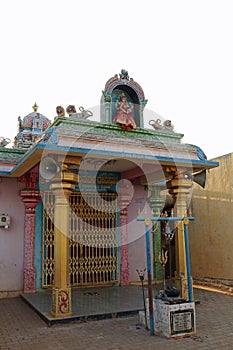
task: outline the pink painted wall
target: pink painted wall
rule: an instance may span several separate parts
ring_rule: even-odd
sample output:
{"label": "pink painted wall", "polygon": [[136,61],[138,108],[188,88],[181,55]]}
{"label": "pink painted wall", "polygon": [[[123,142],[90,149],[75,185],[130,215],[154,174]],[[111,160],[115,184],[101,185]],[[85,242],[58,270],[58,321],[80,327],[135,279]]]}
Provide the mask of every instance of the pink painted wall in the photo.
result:
{"label": "pink painted wall", "polygon": [[[144,222],[140,222],[136,220],[138,216],[138,209],[142,210],[147,211],[147,215],[150,215],[151,211],[149,207],[146,203],[147,193],[148,192],[144,190],[144,186],[136,185],[134,187],[134,193],[130,204],[128,208],[128,243],[129,241],[128,252],[129,264],[130,274],[129,278],[130,282],[140,282],[136,269],[143,270],[147,268],[146,255],[146,247],[145,226]],[[152,248],[151,251],[152,273],[153,276],[153,259]],[[147,270],[145,276],[145,280],[147,280]],[[143,217],[145,216],[142,211],[141,216]],[[152,247],[152,239],[151,241],[151,249]]]}
{"label": "pink painted wall", "polygon": [[11,218],[11,226],[7,229],[0,227],[0,292],[7,291],[18,291],[23,289],[23,264],[24,242],[24,211],[25,213],[24,205],[19,194],[20,189],[24,188],[23,184],[18,182],[17,179],[11,178],[0,178],[0,214],[8,214]]}

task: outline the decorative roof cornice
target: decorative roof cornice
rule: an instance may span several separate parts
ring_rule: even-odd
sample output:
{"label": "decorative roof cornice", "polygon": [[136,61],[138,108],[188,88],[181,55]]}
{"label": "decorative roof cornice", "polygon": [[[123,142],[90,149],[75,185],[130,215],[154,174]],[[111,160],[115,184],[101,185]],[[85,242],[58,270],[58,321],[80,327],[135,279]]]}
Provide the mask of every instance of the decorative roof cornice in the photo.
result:
{"label": "decorative roof cornice", "polygon": [[92,132],[96,132],[96,135],[103,134],[106,139],[106,135],[114,135],[118,135],[119,138],[123,137],[127,137],[130,143],[137,143],[135,139],[146,139],[154,141],[155,139],[163,141],[170,142],[180,143],[180,141],[184,135],[180,133],[176,133],[166,130],[157,130],[153,129],[137,128],[129,131],[125,130],[122,130],[120,126],[115,124],[102,123],[95,121],[87,120],[79,118],[79,119],[75,118],[57,117],[56,119],[46,133],[49,132],[52,127],[58,127],[58,129],[62,128],[67,129],[73,129],[69,132],[86,132],[88,128]]}
{"label": "decorative roof cornice", "polygon": [[26,150],[17,149],[11,148],[0,148],[0,163],[11,164],[17,164],[25,153],[26,153]]}
{"label": "decorative roof cornice", "polygon": [[106,82],[105,87],[105,93],[110,94],[111,96],[112,91],[119,85],[127,85],[133,89],[137,94],[140,101],[146,100],[145,99],[145,97],[144,92],[142,88],[137,82],[132,79],[134,78],[130,78],[127,71],[123,69],[122,69],[120,75],[119,73],[119,77],[116,73],[115,76],[111,78]]}

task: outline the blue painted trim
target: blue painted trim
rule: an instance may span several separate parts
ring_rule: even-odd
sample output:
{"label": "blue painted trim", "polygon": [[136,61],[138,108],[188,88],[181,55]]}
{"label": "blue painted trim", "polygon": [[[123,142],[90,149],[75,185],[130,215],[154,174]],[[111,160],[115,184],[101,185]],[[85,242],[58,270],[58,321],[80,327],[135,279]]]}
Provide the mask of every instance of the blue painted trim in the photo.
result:
{"label": "blue painted trim", "polygon": [[13,175],[16,170],[37,150],[56,151],[67,153],[73,153],[77,154],[82,153],[88,154],[91,150],[91,154],[104,155],[115,157],[134,159],[147,160],[155,160],[159,161],[177,163],[197,165],[202,165],[206,166],[215,167],[219,166],[219,162],[215,162],[203,160],[191,160],[187,158],[184,159],[168,157],[152,156],[147,156],[140,154],[135,153],[119,152],[95,150],[87,148],[83,149],[71,147],[65,147],[57,146],[53,144],[52,145],[44,144],[38,144],[30,150],[24,155],[20,161],[11,171],[7,172],[0,172],[0,175],[6,176]]}
{"label": "blue painted trim", "polygon": [[4,171],[0,171],[0,175],[6,175],[6,176],[10,175],[10,171],[8,172]]}
{"label": "blue painted trim", "polygon": [[188,286],[188,291],[189,301],[191,302],[193,301],[192,288],[191,272],[190,263],[189,243],[188,238],[188,227],[185,223],[184,226],[184,235],[185,243],[186,261],[187,274]]}
{"label": "blue painted trim", "polygon": [[[152,221],[183,221],[184,219],[184,217],[150,217],[152,218],[148,218]],[[143,217],[139,217],[138,216],[137,221],[145,221],[145,218]],[[194,219],[194,217],[188,217],[189,221],[193,221]]]}
{"label": "blue painted trim", "polygon": [[150,227],[148,226],[146,226],[146,248],[147,264],[147,272],[150,273],[151,273],[151,257],[150,240]]}
{"label": "blue painted trim", "polygon": [[[148,279],[151,278],[152,273],[151,270],[151,255],[150,238],[150,231],[151,233],[150,227],[146,225],[146,247],[147,265]],[[153,306],[153,299],[151,300],[149,300],[149,305],[150,303],[152,306],[152,311],[151,313],[150,306],[150,304],[149,307],[150,327],[150,334],[154,334],[154,317],[153,312],[154,314]]]}
{"label": "blue painted trim", "polygon": [[[46,150],[49,151],[59,151],[73,153],[82,153],[86,154],[90,152],[92,154],[100,155],[104,155],[129,158],[138,159],[138,157],[141,159],[152,160],[156,160],[168,162],[175,162],[189,164],[203,165],[214,166],[218,166],[219,162],[206,161],[200,160],[195,160],[187,158],[175,158],[169,157],[153,156],[143,155],[139,153],[138,154],[134,152],[130,153],[125,152],[101,150],[97,149],[82,148],[68,147],[64,147],[53,145],[47,145]],[[37,145],[38,149],[43,149],[46,147],[43,145]],[[149,149],[148,152],[149,154]]]}
{"label": "blue painted trim", "polygon": [[104,155],[114,157],[123,157],[131,159],[140,159],[153,160],[176,163],[200,165],[210,166],[214,167],[219,166],[219,162],[213,162],[206,160],[192,160],[188,158],[178,158],[154,156],[143,155],[139,153],[133,153],[115,151],[99,150],[92,149],[86,148],[64,147],[59,146],[54,144],[37,144],[26,153],[15,167],[9,172],[2,172],[6,175],[11,175],[37,150],[56,151],[67,153],[67,152],[76,154],[83,153],[88,154],[91,150],[91,154]]}

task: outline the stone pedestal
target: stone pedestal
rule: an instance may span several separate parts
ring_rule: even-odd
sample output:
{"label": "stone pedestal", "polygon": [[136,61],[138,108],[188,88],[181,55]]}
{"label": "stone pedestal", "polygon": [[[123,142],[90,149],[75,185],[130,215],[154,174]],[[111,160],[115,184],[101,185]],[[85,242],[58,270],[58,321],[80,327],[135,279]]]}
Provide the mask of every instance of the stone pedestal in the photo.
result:
{"label": "stone pedestal", "polygon": [[[167,302],[160,299],[153,299],[154,330],[154,334],[163,336],[167,338],[172,338],[185,337],[192,336],[196,334],[196,323],[195,302],[188,302],[177,304],[168,304]],[[145,326],[145,315],[144,311],[139,311],[139,322]],[[147,297],[146,302],[147,325],[149,325],[149,302]]]}

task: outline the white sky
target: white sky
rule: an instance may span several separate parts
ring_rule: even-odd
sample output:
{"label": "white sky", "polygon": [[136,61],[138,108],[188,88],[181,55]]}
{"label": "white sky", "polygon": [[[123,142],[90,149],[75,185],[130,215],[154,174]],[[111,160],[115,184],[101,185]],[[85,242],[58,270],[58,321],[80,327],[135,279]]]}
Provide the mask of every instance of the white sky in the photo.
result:
{"label": "white sky", "polygon": [[159,114],[162,118],[171,120],[177,132],[184,133],[183,142],[195,144],[202,148],[209,159],[233,152],[232,138],[233,98],[233,2],[225,0],[119,0],[115,1],[105,0],[36,0],[1,1],[0,8],[1,49],[0,60],[1,124],[0,136],[9,137],[12,141],[17,132],[17,117],[22,117],[31,112],[35,100],[39,107],[38,111],[53,121],[57,104],[65,107],[70,104],[90,108],[99,104],[102,91],[107,80],[123,68],[128,70],[130,76],[141,85],[148,100],[147,108]]}

